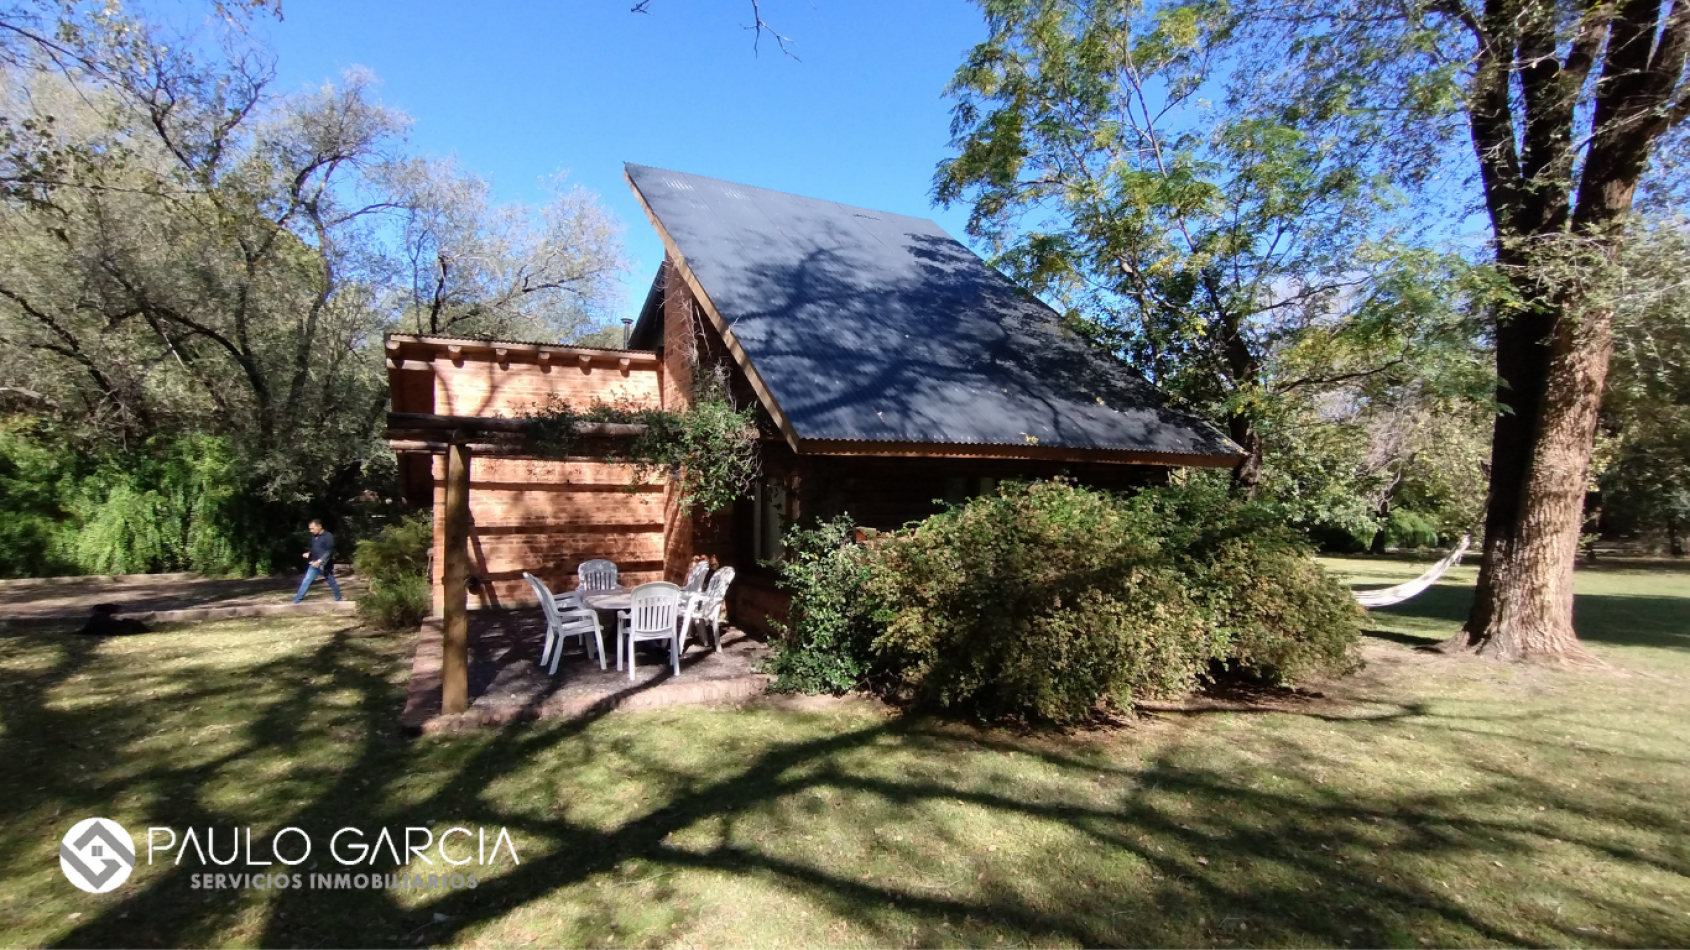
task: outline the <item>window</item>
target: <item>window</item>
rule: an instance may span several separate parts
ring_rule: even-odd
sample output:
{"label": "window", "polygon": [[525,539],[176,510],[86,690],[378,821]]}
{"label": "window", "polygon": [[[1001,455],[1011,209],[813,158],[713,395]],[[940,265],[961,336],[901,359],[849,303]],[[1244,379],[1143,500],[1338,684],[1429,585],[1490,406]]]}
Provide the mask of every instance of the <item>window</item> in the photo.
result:
{"label": "window", "polygon": [[783,532],[786,494],[785,486],[777,478],[765,478],[757,484],[754,507],[753,552],[756,560],[780,561],[782,552],[781,537]]}

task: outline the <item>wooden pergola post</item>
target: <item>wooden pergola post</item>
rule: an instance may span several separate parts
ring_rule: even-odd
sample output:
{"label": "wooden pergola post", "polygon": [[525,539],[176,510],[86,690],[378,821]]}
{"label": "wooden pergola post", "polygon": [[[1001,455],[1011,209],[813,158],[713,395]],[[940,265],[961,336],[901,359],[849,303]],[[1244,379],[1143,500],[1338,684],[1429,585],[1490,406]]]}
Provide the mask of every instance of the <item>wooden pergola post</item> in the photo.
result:
{"label": "wooden pergola post", "polygon": [[445,451],[445,486],[443,586],[444,590],[442,662],[442,712],[449,715],[464,712],[468,707],[468,677],[467,580],[469,573],[469,492],[471,455],[468,446],[455,439]]}

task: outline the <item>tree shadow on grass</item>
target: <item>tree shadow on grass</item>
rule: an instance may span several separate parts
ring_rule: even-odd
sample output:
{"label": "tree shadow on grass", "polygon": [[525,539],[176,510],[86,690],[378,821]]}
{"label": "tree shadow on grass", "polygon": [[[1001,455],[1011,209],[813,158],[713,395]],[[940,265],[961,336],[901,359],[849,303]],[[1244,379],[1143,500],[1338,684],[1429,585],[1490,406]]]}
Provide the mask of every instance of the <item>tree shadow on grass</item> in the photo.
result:
{"label": "tree shadow on grass", "polygon": [[[386,667],[404,654],[349,627],[245,663],[218,665],[175,655],[151,668],[124,669],[92,641],[35,634],[10,639],[6,652],[47,658],[33,669],[0,663],[6,742],[25,769],[0,776],[0,788],[14,813],[62,818],[0,825],[0,881],[26,869],[72,822],[133,798],[149,826],[306,828],[322,848],[334,828],[451,824],[510,828],[524,854],[520,864],[416,906],[395,891],[194,891],[191,862],[150,873],[83,908],[87,915],[55,941],[64,945],[395,945],[515,939],[494,929],[509,915],[546,903],[563,929],[538,936],[542,943],[665,943],[707,909],[679,878],[716,877],[755,885],[851,922],[854,942],[889,944],[1066,942],[1087,945],[1258,943],[1401,945],[1429,936],[1433,942],[1685,944],[1690,924],[1649,916],[1626,898],[1577,880],[1555,882],[1559,898],[1599,909],[1618,930],[1592,937],[1568,922],[1474,909],[1460,891],[1414,870],[1504,861],[1528,868],[1550,834],[1514,812],[1518,801],[1545,802],[1573,826],[1553,832],[1631,873],[1690,874],[1685,855],[1624,847],[1582,827],[1651,826],[1690,836],[1690,820],[1671,806],[1609,794],[1575,794],[1488,759],[1481,788],[1354,791],[1325,784],[1308,747],[1270,734],[1249,769],[1215,762],[1205,749],[1174,740],[1141,762],[919,718],[833,720],[788,713],[793,739],[727,744],[704,764],[678,758],[620,724],[596,720],[520,725],[476,735],[407,743],[395,728],[403,680]],[[1412,727],[1439,756],[1466,757],[1473,733],[1417,705],[1381,721],[1309,710],[1346,736]],[[618,822],[581,818],[581,796],[635,794],[646,796]],[[489,790],[523,781],[553,793],[516,803]],[[822,854],[804,838],[832,830],[843,837],[845,854]],[[197,729],[194,746],[161,741],[175,725]],[[88,681],[77,702],[55,693],[71,680]],[[986,834],[1004,828],[1027,831],[988,848]],[[195,706],[219,710],[212,723],[182,717]],[[612,785],[590,777],[610,763]],[[698,711],[697,716],[782,716]]]}

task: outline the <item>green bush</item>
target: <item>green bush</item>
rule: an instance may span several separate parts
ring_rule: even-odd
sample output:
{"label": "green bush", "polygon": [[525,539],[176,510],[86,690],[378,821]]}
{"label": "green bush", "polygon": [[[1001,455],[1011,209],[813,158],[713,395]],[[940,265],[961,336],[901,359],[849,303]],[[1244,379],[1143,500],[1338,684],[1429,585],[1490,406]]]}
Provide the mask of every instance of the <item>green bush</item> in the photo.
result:
{"label": "green bush", "polygon": [[1199,574],[1192,575],[1202,609],[1225,643],[1226,661],[1235,668],[1275,684],[1288,685],[1311,675],[1349,673],[1359,664],[1357,653],[1360,611],[1347,589],[1330,577],[1305,549],[1284,544],[1254,543],[1232,540],[1219,547]]}
{"label": "green bush", "polygon": [[835,692],[868,687],[907,701],[965,711],[984,718],[1074,723],[1103,705],[1128,706],[1136,700],[1187,693],[1223,665],[1282,683],[1316,673],[1342,673],[1354,666],[1360,614],[1347,592],[1315,563],[1306,541],[1265,506],[1236,501],[1215,481],[1194,477],[1187,485],[1150,490],[1125,499],[1056,481],[1011,486],[865,544],[852,544],[846,521],[789,535],[794,556],[782,565],[783,583],[796,593],[790,627],[776,643],[771,665],[785,688]]}
{"label": "green bush", "polygon": [[874,640],[879,631],[868,589],[873,561],[869,546],[852,542],[856,529],[849,518],[841,518],[810,531],[791,532],[784,557],[778,566],[783,586],[793,593],[787,624],[776,624],[777,646],[765,668],[776,677],[773,687],[777,691],[839,694],[862,686],[872,678]]}
{"label": "green bush", "polygon": [[76,533],[59,500],[76,484],[84,460],[67,446],[34,437],[27,419],[0,425],[0,577],[33,577],[79,573],[79,567],[66,549]]}
{"label": "green bush", "polygon": [[431,606],[431,588],[427,577],[419,575],[405,575],[370,586],[358,599],[357,608],[360,616],[365,622],[378,629],[388,631],[415,629],[429,614]]}
{"label": "green bush", "polygon": [[355,545],[353,563],[356,573],[375,583],[410,576],[422,577],[427,575],[430,549],[432,544],[432,516],[426,512],[413,514],[383,528],[373,537],[360,540]]}
{"label": "green bush", "polygon": [[1024,719],[1071,722],[1088,715],[1102,700],[1129,706],[1135,697],[1171,695],[1189,690],[1215,654],[1203,621],[1176,574],[1160,562],[1158,545],[1143,516],[1109,497],[1054,480],[979,498],[938,515],[880,545],[874,588],[885,630],[877,642],[879,656],[912,700],[970,712],[988,719]]}
{"label": "green bush", "polygon": [[368,623],[386,631],[414,628],[429,614],[431,607],[431,589],[428,577],[428,561],[432,540],[432,517],[427,513],[418,513],[385,527],[373,537],[359,540],[354,549],[353,564],[357,574],[367,579],[369,587],[358,601],[358,611]]}
{"label": "green bush", "polygon": [[109,458],[82,486],[69,505],[80,525],[70,549],[76,562],[86,573],[119,574],[190,570],[209,576],[268,574],[273,570],[289,513],[249,491],[242,462],[226,438],[197,435],[151,439],[140,452]]}
{"label": "green bush", "polygon": [[1395,548],[1425,548],[1437,546],[1439,539],[1438,526],[1428,517],[1407,508],[1397,508],[1390,511],[1384,528],[1386,545]]}

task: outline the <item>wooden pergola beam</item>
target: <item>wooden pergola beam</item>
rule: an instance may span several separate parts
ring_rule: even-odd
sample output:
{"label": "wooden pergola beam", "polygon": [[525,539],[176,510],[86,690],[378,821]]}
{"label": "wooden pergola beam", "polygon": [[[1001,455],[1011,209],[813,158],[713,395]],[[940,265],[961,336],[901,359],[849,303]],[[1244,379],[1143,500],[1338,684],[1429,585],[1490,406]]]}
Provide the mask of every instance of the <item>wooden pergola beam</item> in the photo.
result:
{"label": "wooden pergola beam", "polygon": [[[460,416],[419,413],[388,412],[388,431],[421,430],[436,432],[462,432],[466,438],[477,438],[489,433],[526,435],[535,420],[528,418]],[[573,427],[577,435],[583,437],[634,437],[644,434],[648,427],[643,423],[577,422]]]}

